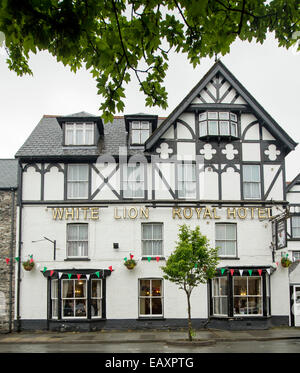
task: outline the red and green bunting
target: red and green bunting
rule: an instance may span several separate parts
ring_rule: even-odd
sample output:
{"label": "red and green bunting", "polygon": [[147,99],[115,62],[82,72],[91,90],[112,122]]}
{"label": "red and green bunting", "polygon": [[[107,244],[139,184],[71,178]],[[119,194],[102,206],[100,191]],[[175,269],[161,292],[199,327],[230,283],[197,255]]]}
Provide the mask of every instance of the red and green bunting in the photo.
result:
{"label": "red and green bunting", "polygon": [[[58,273],[59,279],[63,274],[67,274],[67,275],[70,280],[73,274],[71,273],[60,271],[50,270],[50,277],[51,277],[56,273]],[[86,278],[89,278],[91,274],[95,274],[99,279],[101,277],[100,272],[101,271],[96,271],[96,272],[88,274],[76,274],[77,279],[79,280],[81,277],[82,276],[86,276]],[[44,267],[43,269],[43,273],[45,273],[47,271],[47,267]],[[110,266],[108,267],[111,272],[114,271],[112,267],[113,266]],[[105,270],[101,270],[103,277],[104,271]]]}
{"label": "red and green bunting", "polygon": [[[152,258],[153,257],[149,256],[147,258],[148,262],[151,262]],[[155,258],[158,263],[160,259],[160,258],[161,257],[157,256]],[[130,254],[130,259],[133,259],[134,255]],[[125,263],[128,259],[127,257],[124,257],[124,258]]]}
{"label": "red and green bunting", "polygon": [[[263,269],[232,269],[222,268],[217,271],[217,274],[219,274],[218,272],[219,270],[222,276],[226,271],[229,271],[232,277],[235,274],[233,273],[239,272],[240,276],[241,276],[246,273],[248,273],[250,277],[251,276],[252,276],[253,271],[257,271],[260,277],[262,274]],[[265,270],[270,274],[270,270],[268,269]]]}

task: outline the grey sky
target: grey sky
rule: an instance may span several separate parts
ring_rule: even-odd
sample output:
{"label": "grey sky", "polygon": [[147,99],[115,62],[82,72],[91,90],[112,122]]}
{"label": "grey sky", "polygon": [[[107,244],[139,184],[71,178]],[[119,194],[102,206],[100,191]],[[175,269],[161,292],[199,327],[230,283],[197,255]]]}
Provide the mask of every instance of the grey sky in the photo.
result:
{"label": "grey sky", "polygon": [[[0,53],[0,99],[1,117],[0,158],[13,158],[18,149],[24,142],[44,114],[65,115],[81,111],[89,112],[96,115],[100,115],[99,108],[101,101],[101,97],[97,95],[96,85],[90,74],[84,70],[79,71],[76,75],[69,70],[47,53],[43,52],[32,56],[30,63],[34,76],[18,77],[15,73],[8,70],[4,55]],[[279,124],[295,141],[300,143],[300,102],[299,98],[300,76],[299,72],[300,60],[300,52],[279,48],[273,38],[269,37],[264,45],[239,41],[233,44],[230,54],[220,58],[227,67]],[[204,58],[201,64],[194,70],[183,55],[170,55],[170,65],[165,82],[168,93],[169,108],[165,111],[159,108],[150,108],[144,106],[144,96],[139,90],[136,80],[129,84],[126,92],[125,111],[115,115],[120,115],[144,112],[163,116],[167,116],[190,91],[214,63],[214,59]],[[300,144],[295,151],[291,152],[286,159],[287,181],[292,180],[300,171]]]}

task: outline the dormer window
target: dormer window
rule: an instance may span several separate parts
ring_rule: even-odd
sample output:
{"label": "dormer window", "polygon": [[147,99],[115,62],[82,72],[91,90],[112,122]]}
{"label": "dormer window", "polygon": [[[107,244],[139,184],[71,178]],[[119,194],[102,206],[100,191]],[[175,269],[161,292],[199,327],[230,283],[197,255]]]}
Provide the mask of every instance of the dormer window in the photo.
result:
{"label": "dormer window", "polygon": [[143,145],[150,135],[150,129],[151,129],[149,121],[132,121],[130,124],[131,144],[132,145]]}
{"label": "dormer window", "polygon": [[82,122],[78,123],[65,123],[65,145],[94,145],[95,141],[95,135],[94,130],[95,126],[94,123],[89,123]]}
{"label": "dormer window", "polygon": [[237,137],[237,115],[233,113],[229,112],[206,111],[199,114],[199,137]]}

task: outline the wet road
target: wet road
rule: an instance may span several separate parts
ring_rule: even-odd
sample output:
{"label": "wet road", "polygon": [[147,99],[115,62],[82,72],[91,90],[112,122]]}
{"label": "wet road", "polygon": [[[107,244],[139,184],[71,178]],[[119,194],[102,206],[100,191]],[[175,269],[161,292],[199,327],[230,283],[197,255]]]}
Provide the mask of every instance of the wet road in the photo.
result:
{"label": "wet road", "polygon": [[104,344],[56,344],[52,343],[36,344],[0,344],[0,353],[300,353],[300,339],[294,339],[290,340],[260,341],[219,342],[214,345],[206,346],[198,346],[192,347],[168,345],[163,343],[126,343],[117,344],[112,343]]}

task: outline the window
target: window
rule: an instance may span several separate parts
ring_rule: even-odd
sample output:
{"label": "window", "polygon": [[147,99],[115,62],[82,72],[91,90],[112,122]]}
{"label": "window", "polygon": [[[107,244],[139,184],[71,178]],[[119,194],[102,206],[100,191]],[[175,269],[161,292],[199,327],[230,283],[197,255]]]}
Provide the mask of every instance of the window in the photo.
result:
{"label": "window", "polygon": [[162,284],[162,279],[139,279],[139,316],[163,316],[163,307]]}
{"label": "window", "polygon": [[211,136],[230,136],[237,137],[237,115],[233,113],[229,112],[202,112],[199,116],[199,125],[200,137]]}
{"label": "window", "polygon": [[88,255],[88,224],[67,224],[67,256],[68,258],[77,257],[87,257]]}
{"label": "window", "polygon": [[131,164],[129,163],[123,167],[123,194],[124,198],[144,198],[144,165],[139,163],[135,164]]}
{"label": "window", "polygon": [[70,199],[88,198],[88,165],[73,165],[69,164],[68,166],[67,183],[67,197]]}
{"label": "window", "polygon": [[51,302],[52,318],[58,318],[58,280],[52,280],[51,287]]}
{"label": "window", "polygon": [[72,279],[68,280],[62,280],[62,318],[75,317],[87,317],[87,281],[83,279],[84,280],[75,280]]}
{"label": "window", "polygon": [[247,199],[257,199],[261,198],[261,194],[260,171],[260,166],[258,165],[244,165],[243,168],[243,188],[244,198]]}
{"label": "window", "polygon": [[131,144],[134,145],[143,145],[150,135],[150,123],[147,121],[132,121],[131,124]]}
{"label": "window", "polygon": [[227,316],[228,312],[228,303],[227,296],[228,292],[227,283],[227,277],[219,277],[213,279],[213,314],[216,315],[223,315]]}
{"label": "window", "polygon": [[237,253],[236,224],[216,224],[215,227],[216,238],[215,239],[215,246],[219,248],[218,255],[222,257],[226,257],[230,256],[236,257]]}
{"label": "window", "polygon": [[94,123],[66,123],[65,126],[65,145],[93,145],[94,143]]}
{"label": "window", "polygon": [[96,280],[92,279],[91,282],[91,317],[94,318],[98,317],[102,317],[102,280]]}
{"label": "window", "polygon": [[292,251],[292,258],[297,261],[299,261],[300,259],[300,251]]}
{"label": "window", "polygon": [[196,171],[195,164],[188,164],[184,163],[186,164],[178,164],[178,197],[181,198],[195,198],[196,196]]}
{"label": "window", "polygon": [[146,224],[142,224],[142,255],[147,256],[161,256],[163,252],[163,225],[162,223],[158,223],[152,224],[144,223]]}
{"label": "window", "polygon": [[300,216],[292,216],[291,219],[292,235],[293,238],[300,238]]}
{"label": "window", "polygon": [[234,311],[234,315],[262,315],[262,278],[253,276],[254,277],[247,277],[233,276],[233,297]]}

